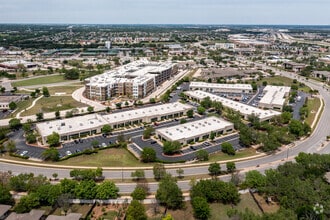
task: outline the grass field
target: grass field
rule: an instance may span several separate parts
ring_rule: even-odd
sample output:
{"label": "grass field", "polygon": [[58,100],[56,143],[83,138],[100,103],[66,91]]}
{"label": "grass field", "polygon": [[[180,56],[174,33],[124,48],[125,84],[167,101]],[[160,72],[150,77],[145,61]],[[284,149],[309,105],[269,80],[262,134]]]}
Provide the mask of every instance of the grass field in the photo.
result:
{"label": "grass field", "polygon": [[230,210],[233,208],[239,211],[240,212],[245,212],[243,211],[247,208],[254,213],[257,214],[261,215],[262,214],[261,210],[260,210],[250,194],[248,193],[244,194],[243,194],[240,196],[241,200],[238,204],[237,206],[226,205],[217,203],[210,204],[211,212],[211,216],[210,220],[220,220],[218,219],[225,220],[230,220],[230,219],[227,215],[228,210]]}
{"label": "grass field", "polygon": [[[133,167],[146,165],[140,162],[131,154],[125,149],[118,148],[116,149],[108,149],[100,151],[96,154],[90,155],[84,155],[76,157],[70,158],[70,159],[58,162],[56,164],[64,165],[85,166],[93,166],[97,167],[106,166],[112,167],[131,166]],[[146,164],[148,165],[146,166],[151,166],[154,164]]]}
{"label": "grass field", "polygon": [[84,85],[79,84],[78,85],[70,86],[72,85],[68,86],[60,86],[48,87],[48,92],[49,90],[50,95],[55,95],[55,93],[64,93],[68,95],[70,95],[76,90],[83,86]]}
{"label": "grass field", "polygon": [[255,156],[256,154],[255,150],[251,148],[249,148],[238,152],[237,151],[235,156],[231,156],[227,154],[220,152],[213,154],[212,153],[209,157],[209,162],[221,161],[228,160],[237,159],[251,156]]}
{"label": "grass field", "polygon": [[[290,87],[292,85],[293,81],[293,79],[282,76],[276,76],[272,77],[268,77],[264,78],[259,81],[255,82],[259,85],[262,85],[263,82],[266,81],[268,85],[288,86]],[[306,92],[309,92],[310,88],[306,86],[302,86],[304,87],[299,87],[299,90]],[[299,82],[297,85],[299,86]]]}
{"label": "grass field", "polygon": [[12,83],[12,86],[15,87],[27,86],[40,85],[45,84],[56,83],[65,81],[64,77],[61,75],[49,75],[51,76],[37,77],[39,78],[28,79],[15,82]]}
{"label": "grass field", "polygon": [[308,117],[306,119],[307,124],[312,125],[312,124],[317,113],[317,112],[321,106],[321,102],[319,98],[312,98],[314,99],[309,98],[307,103],[308,109]]}
{"label": "grass field", "polygon": [[36,113],[40,112],[40,110],[45,113],[50,112],[54,112],[58,110],[60,111],[79,107],[85,107],[86,105],[82,103],[76,101],[70,96],[60,97],[62,96],[51,96],[49,97],[44,97],[37,101],[34,107],[22,113],[21,116],[35,115]]}

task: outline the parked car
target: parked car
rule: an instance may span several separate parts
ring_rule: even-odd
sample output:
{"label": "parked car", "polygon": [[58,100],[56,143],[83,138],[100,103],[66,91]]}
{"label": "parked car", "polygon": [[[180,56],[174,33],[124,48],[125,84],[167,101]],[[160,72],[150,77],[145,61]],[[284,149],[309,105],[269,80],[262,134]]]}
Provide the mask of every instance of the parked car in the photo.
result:
{"label": "parked car", "polygon": [[29,151],[24,151],[19,155],[21,156],[25,156],[28,152]]}
{"label": "parked car", "polygon": [[71,154],[72,156],[72,152],[70,151],[66,151],[66,155],[70,156]]}

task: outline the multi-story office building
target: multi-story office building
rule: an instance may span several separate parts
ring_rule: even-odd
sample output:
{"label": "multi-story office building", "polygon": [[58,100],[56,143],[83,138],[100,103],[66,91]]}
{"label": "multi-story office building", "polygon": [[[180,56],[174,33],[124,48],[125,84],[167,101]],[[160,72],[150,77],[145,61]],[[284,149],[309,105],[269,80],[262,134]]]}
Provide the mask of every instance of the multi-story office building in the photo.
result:
{"label": "multi-story office building", "polygon": [[150,62],[146,60],[140,60],[133,62],[97,76],[90,77],[85,80],[85,88],[86,86],[85,94],[87,98],[97,100],[104,101],[112,97],[117,96],[126,96],[134,98],[142,98],[146,96],[156,89],[160,85],[174,75],[177,74],[177,69],[175,65],[169,62],[162,63],[154,62]]}

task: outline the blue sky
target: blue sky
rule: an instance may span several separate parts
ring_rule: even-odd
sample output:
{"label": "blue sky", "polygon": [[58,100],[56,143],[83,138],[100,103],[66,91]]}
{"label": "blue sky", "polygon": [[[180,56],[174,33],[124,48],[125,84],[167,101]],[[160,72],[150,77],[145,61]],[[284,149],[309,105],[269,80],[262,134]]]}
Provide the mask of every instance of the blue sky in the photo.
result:
{"label": "blue sky", "polygon": [[0,0],[0,23],[79,23],[122,24],[313,24],[330,25],[330,0],[92,0]]}

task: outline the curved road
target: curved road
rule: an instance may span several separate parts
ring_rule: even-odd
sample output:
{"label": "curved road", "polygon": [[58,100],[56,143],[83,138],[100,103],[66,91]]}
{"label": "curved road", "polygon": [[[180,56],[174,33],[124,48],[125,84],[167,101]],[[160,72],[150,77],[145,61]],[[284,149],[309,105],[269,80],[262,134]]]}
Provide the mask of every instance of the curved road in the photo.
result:
{"label": "curved road", "polygon": [[[236,167],[244,172],[247,170],[256,169],[262,171],[270,168],[274,168],[285,162],[287,158],[290,160],[300,152],[313,153],[330,153],[330,143],[322,147],[322,144],[325,143],[326,136],[330,134],[329,128],[330,114],[330,93],[323,87],[323,83],[312,81],[307,81],[301,78],[296,79],[302,82],[314,89],[318,90],[324,101],[324,110],[316,127],[310,137],[303,141],[296,142],[295,146],[291,148],[272,155],[256,159],[236,163]],[[69,170],[67,169],[50,168],[21,165],[0,162],[0,170],[5,171],[11,170],[14,174],[30,172],[37,174],[42,174],[51,177],[53,173],[58,173],[59,178],[69,177]],[[134,168],[127,170],[126,168],[118,169],[106,170],[103,172],[106,178],[112,179],[131,178],[131,173]],[[181,163],[180,167],[184,169],[184,176],[203,174],[208,173],[208,165],[204,165],[189,167],[185,167]],[[118,184],[121,192],[130,192],[134,190],[135,184]],[[190,187],[187,181],[180,181],[179,186],[184,190],[188,190]],[[285,72],[280,72],[276,70],[277,73],[292,78],[296,78],[296,74]],[[146,178],[152,178],[153,176],[151,169],[145,169]],[[169,168],[166,170],[176,176],[176,168]],[[157,187],[157,183],[151,183],[151,191],[155,191]],[[222,179],[229,179],[225,175]]]}

